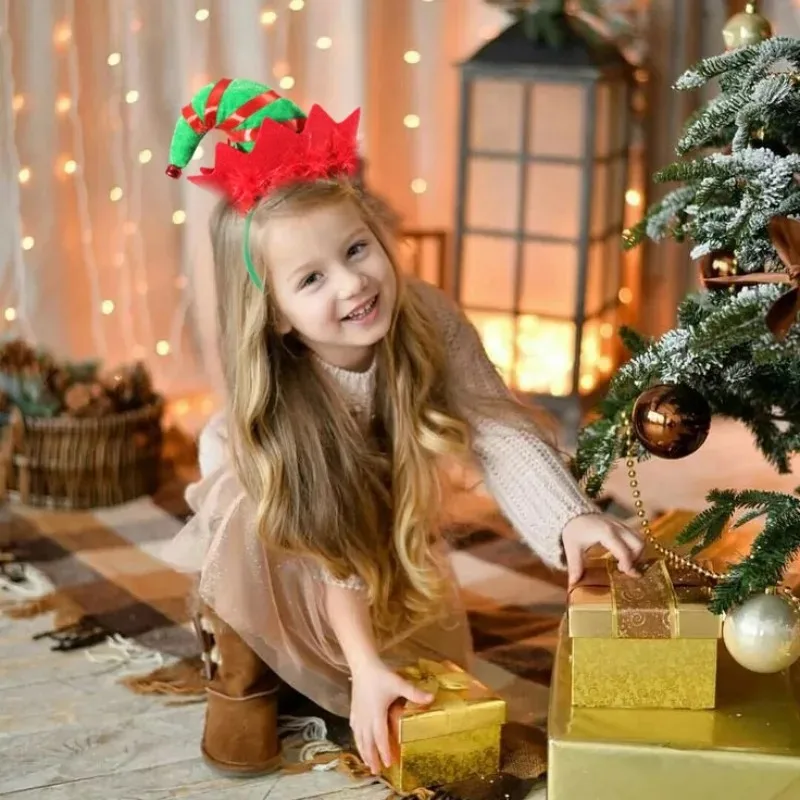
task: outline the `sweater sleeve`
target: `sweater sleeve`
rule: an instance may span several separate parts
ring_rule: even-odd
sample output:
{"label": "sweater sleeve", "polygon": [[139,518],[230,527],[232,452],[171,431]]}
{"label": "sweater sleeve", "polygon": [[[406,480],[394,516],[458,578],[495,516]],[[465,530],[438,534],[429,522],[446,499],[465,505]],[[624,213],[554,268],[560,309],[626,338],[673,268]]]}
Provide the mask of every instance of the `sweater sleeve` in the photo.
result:
{"label": "sweater sleeve", "polygon": [[[565,568],[560,536],[566,524],[575,517],[589,513],[599,513],[597,507],[584,495],[559,454],[534,433],[515,427],[513,423],[468,411],[468,421],[473,430],[473,448],[487,487],[503,513],[518,533],[543,561],[552,566]],[[437,319],[442,327],[449,362],[448,367],[455,396],[466,393],[485,398],[511,397],[511,393],[487,355],[477,331],[459,308],[435,288],[427,286],[423,291],[429,297]]]}

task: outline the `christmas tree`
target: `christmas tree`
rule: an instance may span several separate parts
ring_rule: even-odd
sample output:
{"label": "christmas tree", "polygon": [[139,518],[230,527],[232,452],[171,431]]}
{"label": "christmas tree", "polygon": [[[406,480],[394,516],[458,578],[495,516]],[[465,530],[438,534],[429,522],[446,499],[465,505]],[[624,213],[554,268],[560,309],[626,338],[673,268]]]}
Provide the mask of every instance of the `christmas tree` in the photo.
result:
{"label": "christmas tree", "polygon": [[[796,325],[800,296],[800,40],[778,36],[707,58],[681,75],[675,87],[679,92],[695,90],[717,80],[720,92],[687,123],[676,149],[680,159],[656,175],[656,181],[678,184],[624,237],[629,248],[648,238],[657,241],[667,237],[691,244],[691,257],[697,262],[702,289],[681,302],[676,327],[653,341],[627,329],[620,333],[632,356],[615,375],[597,418],[581,432],[575,464],[589,492],[597,496],[616,461],[626,459],[635,499],[639,497],[634,463],[653,455],[670,458],[685,457],[703,444],[712,415],[738,420],[750,429],[761,452],[781,474],[790,471],[790,458],[800,450],[800,323]],[[710,607],[717,612],[728,612],[755,595],[779,588],[786,568],[800,551],[800,495],[758,490],[736,491],[720,488],[708,494],[708,506],[682,532],[679,542],[694,545],[695,556],[734,526],[757,519],[764,523],[748,555],[716,579]],[[641,500],[635,500],[647,532]]]}

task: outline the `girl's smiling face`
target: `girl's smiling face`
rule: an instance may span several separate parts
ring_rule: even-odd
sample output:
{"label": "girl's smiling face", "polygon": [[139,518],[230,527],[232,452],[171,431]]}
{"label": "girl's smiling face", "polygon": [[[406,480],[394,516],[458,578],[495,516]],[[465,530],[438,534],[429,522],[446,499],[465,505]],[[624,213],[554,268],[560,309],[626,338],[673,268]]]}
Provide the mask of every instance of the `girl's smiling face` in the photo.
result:
{"label": "girl's smiling face", "polygon": [[270,273],[270,283],[280,315],[281,333],[292,332],[323,360],[335,366],[351,370],[364,370],[371,364],[374,347],[387,333],[391,324],[397,295],[397,280],[389,257],[378,239],[362,218],[354,203],[346,200],[293,213],[276,214],[266,223],[261,240]]}

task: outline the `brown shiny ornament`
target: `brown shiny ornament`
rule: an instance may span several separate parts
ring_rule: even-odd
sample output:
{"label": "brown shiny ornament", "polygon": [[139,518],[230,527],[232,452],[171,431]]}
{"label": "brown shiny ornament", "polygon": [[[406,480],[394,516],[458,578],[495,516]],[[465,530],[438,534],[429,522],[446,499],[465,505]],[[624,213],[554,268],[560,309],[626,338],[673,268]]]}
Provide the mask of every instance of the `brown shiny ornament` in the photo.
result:
{"label": "brown shiny ornament", "polygon": [[637,438],[646,450],[656,456],[667,459],[681,459],[697,451],[705,441],[710,429],[711,411],[708,403],[700,393],[683,384],[670,385],[656,385],[642,392],[635,404],[632,414],[632,423]]}
{"label": "brown shiny ornament", "polygon": [[756,44],[771,37],[773,33],[771,23],[757,11],[757,3],[748,1],[744,11],[731,17],[725,25],[722,31],[723,40],[727,51]]}

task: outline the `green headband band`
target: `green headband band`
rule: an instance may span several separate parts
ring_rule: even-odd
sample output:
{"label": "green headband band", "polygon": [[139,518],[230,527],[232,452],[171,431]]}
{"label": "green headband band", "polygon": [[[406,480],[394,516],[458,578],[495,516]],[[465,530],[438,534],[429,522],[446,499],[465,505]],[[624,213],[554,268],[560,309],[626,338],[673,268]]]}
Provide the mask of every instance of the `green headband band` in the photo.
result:
{"label": "green headband band", "polygon": [[243,252],[246,268],[249,276],[253,283],[260,292],[264,292],[264,287],[263,282],[256,270],[251,257],[250,248],[250,233],[253,214],[255,209],[253,209],[246,214],[245,220],[243,242]]}

